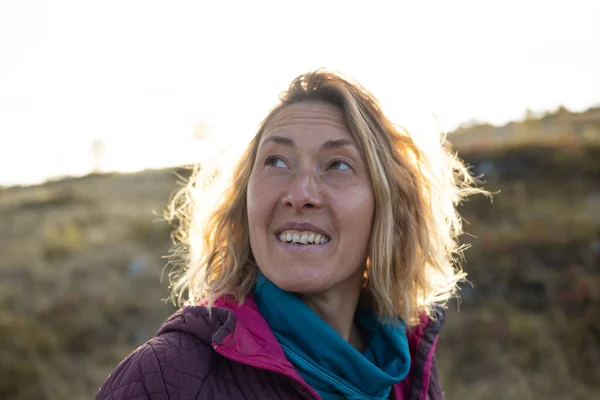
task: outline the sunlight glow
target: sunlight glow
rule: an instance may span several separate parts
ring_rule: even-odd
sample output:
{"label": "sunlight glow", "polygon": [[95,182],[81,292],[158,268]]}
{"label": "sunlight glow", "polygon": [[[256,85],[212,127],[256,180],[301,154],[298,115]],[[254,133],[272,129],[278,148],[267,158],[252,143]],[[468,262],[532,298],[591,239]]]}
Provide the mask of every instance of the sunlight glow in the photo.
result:
{"label": "sunlight glow", "polygon": [[[600,36],[600,26],[595,19],[600,13],[600,1],[572,1],[567,9],[551,2],[500,2],[496,4],[475,1],[437,2],[382,2],[358,3],[305,1],[300,11],[293,3],[269,1],[227,3],[213,2],[105,1],[101,2],[24,0],[0,2],[0,185],[36,183],[56,176],[89,174],[95,164],[91,149],[94,140],[100,140],[105,150],[99,164],[104,171],[130,171],[196,162],[217,149],[247,143],[281,91],[296,75],[322,66],[339,70],[359,81],[379,98],[392,120],[408,128],[423,141],[434,139],[438,130],[452,130],[462,122],[473,118],[499,124],[522,117],[526,108],[541,112],[564,105],[573,110],[582,110],[600,101],[600,49],[596,41]],[[305,24],[307,9],[319,13],[313,28]],[[206,138],[197,139],[199,128],[207,130]]]}

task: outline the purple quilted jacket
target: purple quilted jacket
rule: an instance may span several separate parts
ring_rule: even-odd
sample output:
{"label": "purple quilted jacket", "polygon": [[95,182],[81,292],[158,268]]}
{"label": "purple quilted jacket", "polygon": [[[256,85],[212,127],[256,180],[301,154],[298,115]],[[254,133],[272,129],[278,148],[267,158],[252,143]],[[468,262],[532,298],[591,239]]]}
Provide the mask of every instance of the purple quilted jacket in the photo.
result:
{"label": "purple quilted jacket", "polygon": [[[321,399],[319,395],[305,382],[288,360],[264,318],[260,314],[253,297],[249,295],[242,306],[221,298],[211,310],[202,306],[185,307],[171,316],[159,330],[158,335],[134,351],[122,361],[107,379],[96,396],[96,400],[150,399],[154,400],[215,399]],[[438,333],[444,318],[444,311],[440,307],[436,320],[422,319],[421,325],[409,332],[408,336],[411,353],[411,368],[408,377],[393,388],[390,399],[401,400],[435,400],[444,399],[435,369],[434,352]]]}

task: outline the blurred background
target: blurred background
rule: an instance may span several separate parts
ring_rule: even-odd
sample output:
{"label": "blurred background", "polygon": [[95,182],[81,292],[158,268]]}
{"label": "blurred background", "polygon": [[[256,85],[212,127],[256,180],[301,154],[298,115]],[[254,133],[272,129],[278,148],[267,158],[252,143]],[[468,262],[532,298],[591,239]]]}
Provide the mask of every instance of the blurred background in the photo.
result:
{"label": "blurred background", "polygon": [[379,98],[388,116],[409,129],[423,146],[445,131],[454,148],[495,195],[493,202],[478,196],[460,207],[468,234],[465,267],[471,283],[463,285],[460,303],[454,300],[438,344],[439,371],[448,399],[600,399],[600,40],[600,1],[540,1],[364,2],[309,0],[298,3],[259,1],[84,1],[2,0],[0,8],[0,399],[90,399],[119,360],[151,337],[175,308],[164,300],[168,295],[164,256],[169,253],[171,228],[161,217],[170,197],[189,173],[188,166],[246,145],[281,91],[296,75],[321,66],[340,70],[359,81]]}

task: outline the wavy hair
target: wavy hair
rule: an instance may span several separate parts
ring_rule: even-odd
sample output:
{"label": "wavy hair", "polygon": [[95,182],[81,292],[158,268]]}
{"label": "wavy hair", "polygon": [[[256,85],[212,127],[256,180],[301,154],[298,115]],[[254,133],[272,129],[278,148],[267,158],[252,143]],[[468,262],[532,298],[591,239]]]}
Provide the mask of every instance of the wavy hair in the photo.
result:
{"label": "wavy hair", "polygon": [[166,214],[167,220],[179,222],[168,261],[177,267],[170,273],[171,297],[178,305],[205,302],[210,307],[219,296],[229,295],[242,302],[255,283],[257,268],[249,241],[247,206],[247,188],[261,138],[269,122],[278,111],[290,104],[315,101],[333,104],[343,110],[348,126],[364,157],[369,171],[375,202],[375,211],[363,288],[368,292],[375,310],[382,319],[401,318],[410,325],[417,324],[421,313],[433,316],[433,306],[444,302],[456,295],[458,283],[466,277],[460,266],[464,246],[459,245],[458,238],[462,233],[462,220],[455,207],[466,197],[475,193],[489,194],[476,186],[478,182],[448,145],[443,134],[435,146],[427,149],[418,147],[406,129],[392,123],[384,114],[376,98],[358,83],[339,73],[320,69],[296,77],[280,98],[280,102],[261,123],[256,134],[235,166],[231,180],[223,189],[218,201],[207,215],[203,201],[207,189],[223,172],[219,168],[197,167],[185,187],[179,190],[171,201]]}

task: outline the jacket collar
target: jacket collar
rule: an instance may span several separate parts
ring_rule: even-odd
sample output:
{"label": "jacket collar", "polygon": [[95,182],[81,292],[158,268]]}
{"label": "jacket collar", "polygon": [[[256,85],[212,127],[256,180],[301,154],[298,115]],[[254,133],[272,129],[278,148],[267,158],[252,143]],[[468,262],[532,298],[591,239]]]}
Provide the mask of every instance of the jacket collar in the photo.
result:
{"label": "jacket collar", "polygon": [[[159,330],[158,335],[171,331],[179,331],[191,334],[214,348],[224,346],[233,353],[259,364],[279,370],[302,382],[302,378],[287,359],[283,350],[265,320],[260,313],[252,294],[249,294],[241,306],[231,297],[222,297],[215,302],[215,307],[210,309],[202,305],[184,307],[171,316]],[[404,399],[404,394],[410,394],[410,398],[421,399],[427,393],[434,352],[439,332],[444,322],[445,312],[444,307],[435,307],[436,319],[431,319],[425,315],[421,319],[421,323],[407,333],[411,358],[411,368],[408,376],[402,383],[393,386],[396,400]]]}
{"label": "jacket collar", "polygon": [[248,295],[241,306],[233,298],[223,297],[216,301],[214,307],[210,308],[203,305],[193,306],[185,306],[170,317],[158,331],[158,335],[174,331],[189,333],[214,348],[225,347],[229,353],[258,365],[279,371],[302,382],[302,378],[287,359],[282,349],[267,323],[260,313],[252,295]]}

